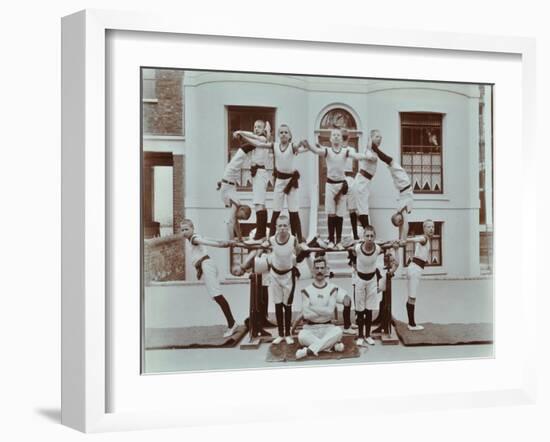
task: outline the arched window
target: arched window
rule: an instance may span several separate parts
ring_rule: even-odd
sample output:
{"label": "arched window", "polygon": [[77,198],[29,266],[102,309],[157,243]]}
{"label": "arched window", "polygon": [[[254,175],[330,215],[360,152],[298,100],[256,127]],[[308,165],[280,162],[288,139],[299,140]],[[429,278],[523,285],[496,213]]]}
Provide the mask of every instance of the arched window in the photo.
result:
{"label": "arched window", "polygon": [[322,118],[320,124],[320,129],[327,129],[329,130],[335,128],[346,128],[353,131],[357,130],[357,125],[355,120],[351,113],[344,109],[340,108],[336,108],[327,112]]}

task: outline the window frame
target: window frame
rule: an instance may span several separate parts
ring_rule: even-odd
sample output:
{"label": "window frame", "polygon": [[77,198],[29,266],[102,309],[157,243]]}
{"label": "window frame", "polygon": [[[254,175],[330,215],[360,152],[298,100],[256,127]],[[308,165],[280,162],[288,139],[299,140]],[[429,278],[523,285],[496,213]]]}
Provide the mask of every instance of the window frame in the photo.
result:
{"label": "window frame", "polygon": [[[227,162],[231,161],[233,154],[237,149],[232,147],[233,138],[232,137],[232,130],[241,130],[252,131],[253,127],[233,129],[231,126],[231,112],[254,113],[268,113],[272,114],[271,129],[272,141],[275,141],[276,131],[276,124],[277,108],[269,106],[230,105],[225,106],[227,126],[227,144],[226,148]],[[237,192],[253,192],[252,183],[248,186],[242,184],[243,178],[245,171],[250,171],[250,168],[243,167],[241,170],[241,178],[237,186]],[[274,168],[274,164],[273,151],[268,152],[271,158],[272,168],[265,167],[270,177],[272,176]],[[267,192],[272,192],[274,189],[274,178],[270,178],[268,184]]]}
{"label": "window frame", "polygon": [[[414,194],[423,195],[442,195],[445,193],[444,176],[444,150],[443,146],[444,130],[444,120],[445,114],[440,112],[422,111],[408,111],[404,112],[399,112],[400,138],[400,161],[402,166],[410,177],[411,181],[411,186]],[[419,191],[414,188],[413,176],[414,156],[420,153],[408,153],[404,152],[404,140],[403,133],[404,125],[403,120],[406,115],[415,115],[413,116],[426,115],[439,116],[440,120],[439,130],[440,132],[439,148],[440,166],[440,190],[424,190],[421,184]],[[422,159],[426,155],[430,155],[430,167],[433,167],[433,158],[437,153],[431,153],[421,152],[420,154]],[[404,155],[411,155],[411,164],[406,166],[403,160]],[[423,176],[422,167],[423,167],[421,159],[420,169],[421,167],[421,179]],[[430,176],[437,175],[437,173],[433,174],[433,169],[429,174]],[[412,125],[406,125],[410,127],[416,127]]]}
{"label": "window frame", "polygon": [[[439,241],[439,264],[432,264],[432,260],[426,263],[425,267],[442,268],[443,266],[443,231],[444,221],[434,221],[434,238],[437,238]],[[409,233],[408,238],[410,238],[420,235],[418,234],[410,234],[413,225],[418,225],[422,226],[423,221],[410,221],[409,224]],[[408,260],[407,249],[406,245],[403,252],[403,267],[407,268],[409,264]],[[432,249],[430,247],[430,258],[433,258]],[[412,263],[412,257],[414,254],[414,244],[413,246],[411,258]]]}

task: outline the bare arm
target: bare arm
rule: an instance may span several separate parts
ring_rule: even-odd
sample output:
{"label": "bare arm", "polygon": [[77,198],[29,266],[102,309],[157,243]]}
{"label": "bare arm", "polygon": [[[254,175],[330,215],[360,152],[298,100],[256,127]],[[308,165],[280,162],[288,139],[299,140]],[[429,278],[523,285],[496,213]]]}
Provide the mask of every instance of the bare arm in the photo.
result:
{"label": "bare arm", "polygon": [[322,147],[319,143],[315,143],[315,145],[311,145],[307,140],[304,140],[304,145],[313,153],[320,156],[322,155],[326,155],[327,149],[327,147],[323,146]]}
{"label": "bare arm", "polygon": [[405,240],[400,240],[399,242],[399,246],[403,247],[404,245],[405,247],[407,243],[421,243],[419,244],[424,245],[427,243],[427,239],[425,235],[420,235],[414,237],[408,238]]}
{"label": "bare arm", "polygon": [[263,140],[263,141],[241,134],[241,135],[243,139],[257,148],[262,148],[271,149],[273,146],[273,144],[269,142],[266,142],[264,137],[259,137],[264,139]]}
{"label": "bare arm", "polygon": [[223,240],[212,239],[206,238],[197,237],[193,238],[192,243],[196,245],[200,244],[213,247],[226,248],[231,246],[232,242]]}
{"label": "bare arm", "polygon": [[376,158],[374,154],[369,150],[368,149],[363,153],[359,153],[355,151],[350,149],[349,152],[349,156],[357,160],[364,160],[371,161],[375,159]]}
{"label": "bare arm", "polygon": [[266,143],[267,142],[267,138],[265,136],[261,135],[257,135],[250,131],[246,131],[238,130],[233,133],[233,135],[235,138],[240,135],[244,138],[246,136],[247,138]]}
{"label": "bare arm", "polygon": [[300,154],[310,152],[309,148],[304,144],[304,141],[301,141],[301,142],[297,144],[293,144],[292,146],[295,153],[296,154]]}

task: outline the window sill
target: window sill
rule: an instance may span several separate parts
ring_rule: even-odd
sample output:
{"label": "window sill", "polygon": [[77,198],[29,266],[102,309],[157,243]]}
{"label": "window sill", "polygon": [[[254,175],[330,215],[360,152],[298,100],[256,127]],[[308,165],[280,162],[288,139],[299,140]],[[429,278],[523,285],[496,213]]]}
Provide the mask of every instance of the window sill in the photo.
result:
{"label": "window sill", "polygon": [[446,202],[450,201],[450,198],[444,194],[414,194],[414,200],[417,201],[446,201]]}
{"label": "window sill", "polygon": [[143,139],[146,140],[158,140],[171,141],[169,140],[178,141],[185,141],[185,136],[183,135],[175,135],[177,134],[169,135],[145,134],[143,134]]}

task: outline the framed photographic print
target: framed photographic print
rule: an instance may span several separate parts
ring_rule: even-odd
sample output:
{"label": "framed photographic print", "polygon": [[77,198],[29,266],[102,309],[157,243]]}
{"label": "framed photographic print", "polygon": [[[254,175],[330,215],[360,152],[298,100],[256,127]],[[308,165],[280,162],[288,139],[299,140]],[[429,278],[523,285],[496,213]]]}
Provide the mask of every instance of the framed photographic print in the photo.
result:
{"label": "framed photographic print", "polygon": [[[534,333],[534,326],[520,308],[533,303],[532,281],[524,277],[527,248],[516,251],[522,266],[498,257],[509,246],[494,232],[514,227],[506,201],[524,198],[524,188],[513,185],[510,175],[527,182],[516,161],[532,149],[530,100],[534,97],[533,42],[526,39],[492,39],[480,36],[340,30],[337,41],[311,29],[269,28],[242,30],[215,27],[202,20],[183,26],[170,18],[87,10],[63,19],[63,423],[84,431],[249,421],[297,416],[309,411],[284,407],[290,391],[305,391],[310,414],[326,401],[355,403],[376,396],[378,409],[396,410],[421,397],[430,399],[431,407],[497,404],[501,401],[530,401],[533,378],[529,346],[513,347],[519,338],[509,326],[511,321],[526,324],[525,334]],[[378,382],[349,388],[336,388],[328,395],[312,387],[321,377],[358,378],[367,375]],[[520,141],[505,134],[511,126],[522,127]],[[236,404],[244,411],[237,417],[223,411]],[[260,408],[253,405],[258,395],[271,399]],[[214,408],[208,391],[217,391]],[[529,207],[517,217],[529,216]]]}

